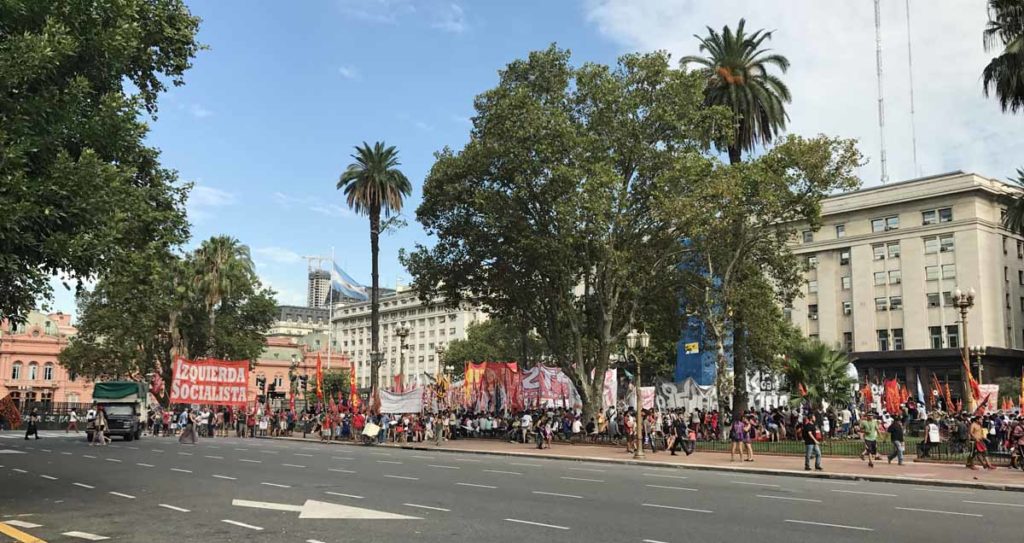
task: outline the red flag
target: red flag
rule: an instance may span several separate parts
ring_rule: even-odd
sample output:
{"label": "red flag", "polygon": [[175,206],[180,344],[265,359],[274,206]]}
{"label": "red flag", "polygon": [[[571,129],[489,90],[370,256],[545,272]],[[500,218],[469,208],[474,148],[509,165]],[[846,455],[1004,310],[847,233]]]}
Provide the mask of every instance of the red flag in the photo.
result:
{"label": "red flag", "polygon": [[322,368],[322,360],[318,351],[317,355],[316,376],[316,396],[319,401],[323,402],[323,396],[322,381],[323,377]]}
{"label": "red flag", "polygon": [[354,413],[360,406],[360,400],[356,385],[356,379],[354,366],[350,366],[350,398],[349,400],[350,406]]}
{"label": "red flag", "polygon": [[985,414],[991,395],[991,393],[985,396],[984,400],[980,402],[974,414],[976,416],[980,416]]}
{"label": "red flag", "polygon": [[861,391],[864,401],[866,410],[870,410],[874,402],[872,390],[870,385],[866,379],[864,386]]}
{"label": "red flag", "polygon": [[981,391],[978,382],[974,378],[972,374],[968,373],[968,378],[972,396],[974,400],[980,399],[981,395]]}
{"label": "red flag", "polygon": [[808,395],[808,391],[803,383],[798,383],[798,386],[799,392],[802,397],[806,397]]}

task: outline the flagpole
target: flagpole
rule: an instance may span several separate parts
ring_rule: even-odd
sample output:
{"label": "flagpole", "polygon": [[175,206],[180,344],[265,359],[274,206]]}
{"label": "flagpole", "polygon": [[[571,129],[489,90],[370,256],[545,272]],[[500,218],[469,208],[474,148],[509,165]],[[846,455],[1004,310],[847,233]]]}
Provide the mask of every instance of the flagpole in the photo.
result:
{"label": "flagpole", "polygon": [[[333,294],[333,281],[329,281],[329,294],[328,298],[329,308],[328,337],[328,345],[327,368],[329,371],[331,368],[332,354],[333,340],[332,342],[333,332],[333,309],[334,305]],[[333,245],[332,248],[331,267],[335,266],[334,257],[335,259],[335,251]]]}

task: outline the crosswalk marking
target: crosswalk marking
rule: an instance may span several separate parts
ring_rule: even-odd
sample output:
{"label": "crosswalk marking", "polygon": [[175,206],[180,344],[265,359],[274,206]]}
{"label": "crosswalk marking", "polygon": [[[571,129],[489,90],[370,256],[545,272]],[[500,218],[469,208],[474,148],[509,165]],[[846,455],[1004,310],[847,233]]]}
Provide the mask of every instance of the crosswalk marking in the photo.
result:
{"label": "crosswalk marking", "polygon": [[99,541],[109,539],[109,537],[93,534],[85,532],[75,531],[66,532],[61,535],[83,539],[91,541]]}

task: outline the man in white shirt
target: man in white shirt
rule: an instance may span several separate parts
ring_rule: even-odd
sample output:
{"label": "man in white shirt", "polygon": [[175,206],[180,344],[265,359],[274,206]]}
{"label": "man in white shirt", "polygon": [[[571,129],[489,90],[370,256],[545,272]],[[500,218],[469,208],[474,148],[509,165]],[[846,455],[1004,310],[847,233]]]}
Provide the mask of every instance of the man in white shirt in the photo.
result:
{"label": "man in white shirt", "polygon": [[852,414],[848,407],[844,407],[839,413],[839,417],[841,425],[842,433],[845,436],[849,434]]}
{"label": "man in white shirt", "polygon": [[521,433],[521,443],[527,443],[528,434],[533,422],[532,416],[528,412],[523,414],[521,421],[520,431]]}

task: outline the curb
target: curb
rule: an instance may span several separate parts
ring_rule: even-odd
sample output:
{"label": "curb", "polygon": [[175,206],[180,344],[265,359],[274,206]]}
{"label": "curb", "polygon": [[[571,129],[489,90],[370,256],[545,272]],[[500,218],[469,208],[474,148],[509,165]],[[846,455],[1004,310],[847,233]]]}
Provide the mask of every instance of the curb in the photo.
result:
{"label": "curb", "polygon": [[[466,449],[439,448],[417,445],[401,445],[385,444],[380,446],[396,449],[450,453],[557,460],[575,462],[587,462],[618,465],[631,465],[647,467],[702,471],[714,471],[796,477],[814,479],[880,482],[918,485],[1020,492],[1024,492],[1024,485],[988,483],[965,481],[937,480],[909,477],[826,472],[809,472],[783,469],[757,468],[670,463],[647,460],[596,458],[512,451],[485,451]],[[366,446],[360,443],[350,442],[322,442],[295,437],[262,437],[256,439],[263,439],[347,446]]]}

